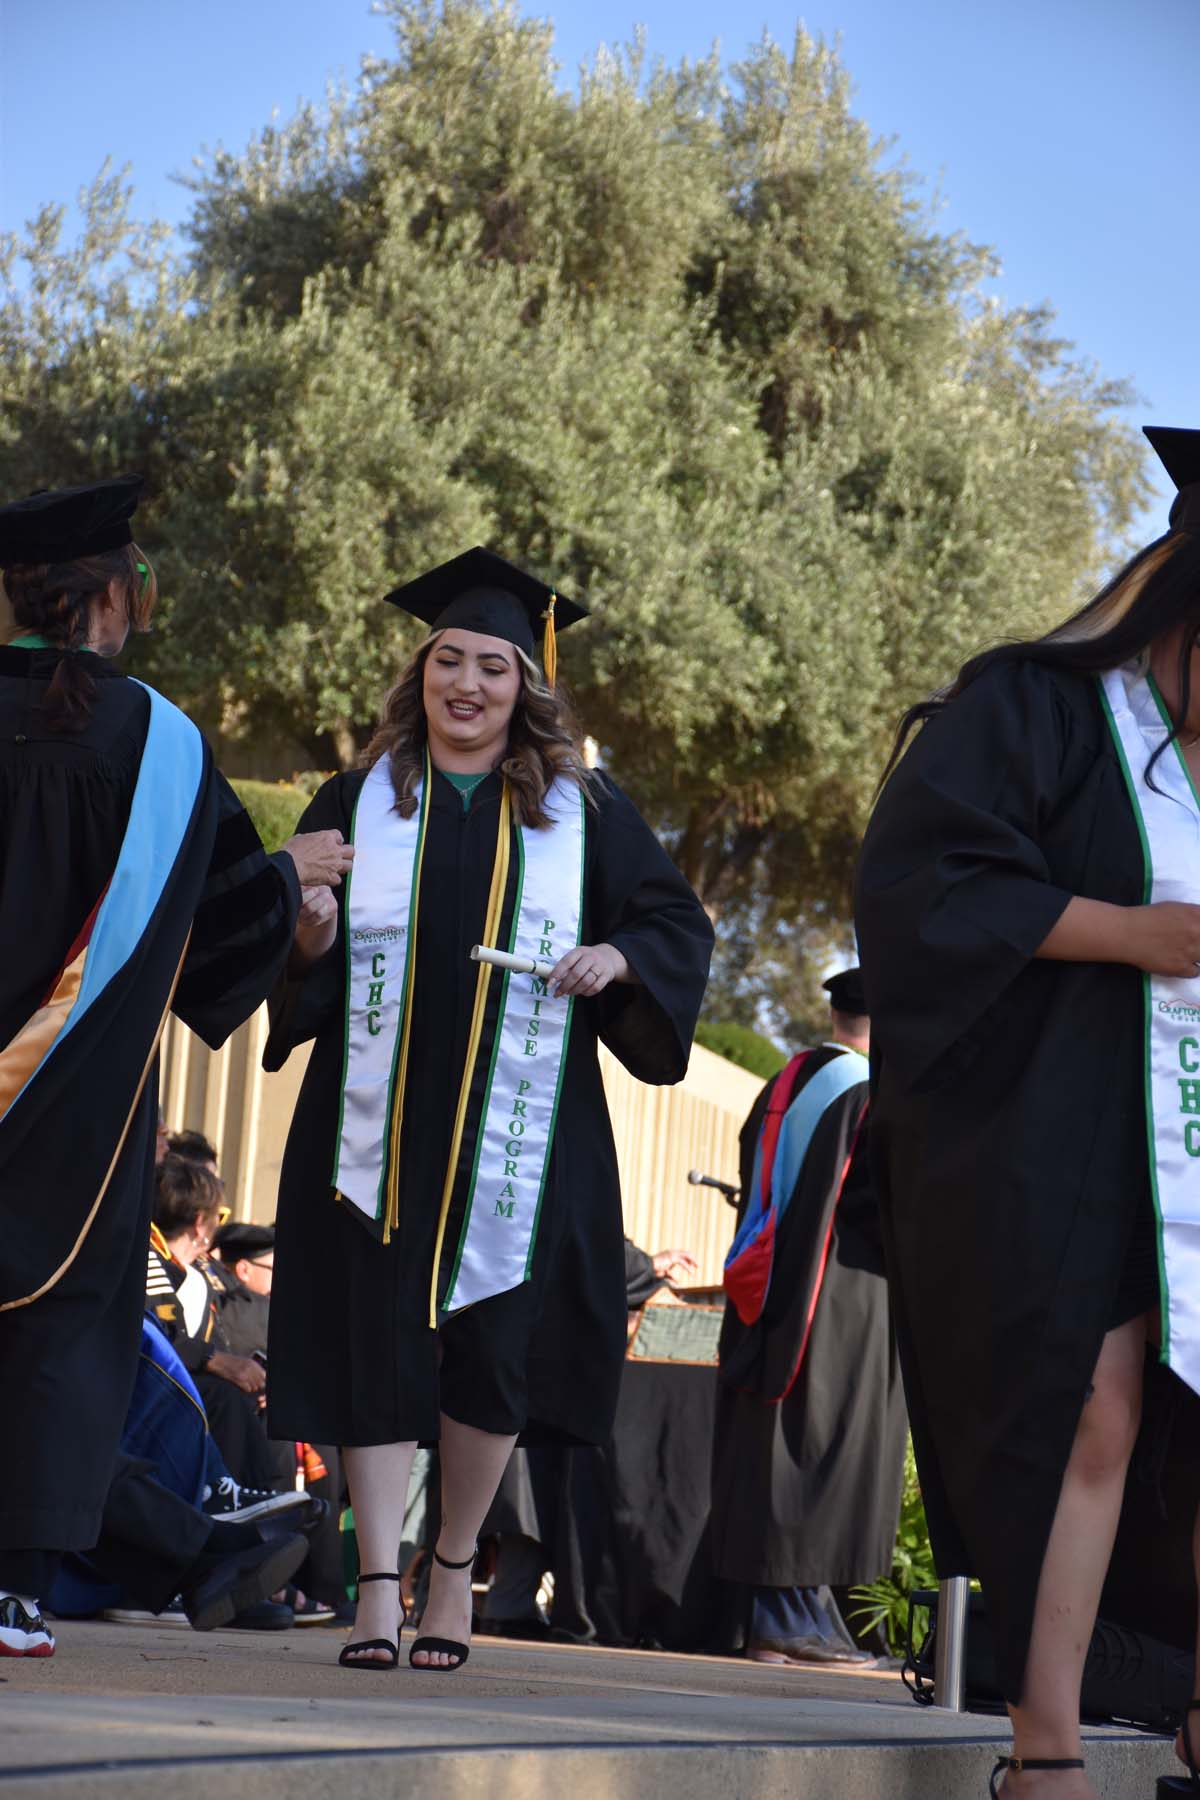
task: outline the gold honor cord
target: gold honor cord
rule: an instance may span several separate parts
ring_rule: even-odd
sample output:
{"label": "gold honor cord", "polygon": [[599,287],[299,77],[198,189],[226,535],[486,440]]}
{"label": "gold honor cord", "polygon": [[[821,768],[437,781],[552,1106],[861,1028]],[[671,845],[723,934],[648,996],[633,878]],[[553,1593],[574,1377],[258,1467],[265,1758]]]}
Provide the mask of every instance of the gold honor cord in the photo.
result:
{"label": "gold honor cord", "polygon": [[[429,1325],[432,1330],[437,1328],[437,1297],[438,1275],[471,1091],[481,1040],[492,966],[481,962],[478,967],[473,1011],[463,1077],[457,1107],[451,1147],[445,1178],[431,1276]],[[499,930],[507,888],[511,849],[511,793],[506,780],[502,790],[497,839],[484,933],[484,942],[495,943]]]}
{"label": "gold honor cord", "polygon": [[[399,1165],[413,1014],[420,889],[427,826],[423,825],[419,837],[413,883],[413,896],[410,911],[405,981],[403,1026],[393,1102],[384,1219],[383,1244],[390,1244],[392,1230],[398,1225],[399,1205]],[[426,818],[432,777],[431,756],[426,746],[422,814]]]}
{"label": "gold honor cord", "polygon": [[555,688],[557,671],[557,649],[555,616],[556,596],[552,593],[544,616],[545,622],[543,642],[543,663],[547,686],[552,690]]}
{"label": "gold honor cord", "polygon": [[127,1116],[102,1183],[70,1253],[46,1281],[31,1294],[0,1304],[0,1314],[35,1302],[52,1289],[75,1261],[92,1226],[122,1153],[151,1069],[154,1064],[185,961],[193,928],[189,927],[163,1011]]}

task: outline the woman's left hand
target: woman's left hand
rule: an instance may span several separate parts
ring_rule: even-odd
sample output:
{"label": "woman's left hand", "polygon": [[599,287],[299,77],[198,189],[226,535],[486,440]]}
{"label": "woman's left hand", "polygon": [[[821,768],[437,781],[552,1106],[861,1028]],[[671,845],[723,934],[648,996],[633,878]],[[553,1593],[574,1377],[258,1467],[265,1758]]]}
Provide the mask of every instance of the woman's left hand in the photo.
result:
{"label": "woman's left hand", "polygon": [[566,953],[554,967],[549,982],[550,993],[557,997],[571,996],[594,997],[615,981],[628,980],[629,966],[623,954],[610,944],[600,944],[593,946],[580,946]]}

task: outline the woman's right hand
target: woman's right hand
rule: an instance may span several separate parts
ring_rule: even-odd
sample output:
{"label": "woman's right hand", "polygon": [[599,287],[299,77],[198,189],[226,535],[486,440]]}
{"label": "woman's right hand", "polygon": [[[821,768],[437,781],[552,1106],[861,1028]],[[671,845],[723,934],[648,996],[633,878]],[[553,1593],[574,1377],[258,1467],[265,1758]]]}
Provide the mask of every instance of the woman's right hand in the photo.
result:
{"label": "woman's right hand", "polygon": [[297,918],[294,941],[289,961],[289,974],[296,979],[328,952],[336,938],[338,913],[337,902],[329,886],[302,889],[302,902]]}
{"label": "woman's right hand", "polygon": [[1128,942],[1125,959],[1149,974],[1195,980],[1200,978],[1200,906],[1181,902],[1165,901],[1127,909]]}
{"label": "woman's right hand", "polygon": [[299,834],[289,839],[282,847],[292,857],[301,887],[337,887],[353,862],[354,846],[346,843],[339,829],[327,829],[321,831]]}

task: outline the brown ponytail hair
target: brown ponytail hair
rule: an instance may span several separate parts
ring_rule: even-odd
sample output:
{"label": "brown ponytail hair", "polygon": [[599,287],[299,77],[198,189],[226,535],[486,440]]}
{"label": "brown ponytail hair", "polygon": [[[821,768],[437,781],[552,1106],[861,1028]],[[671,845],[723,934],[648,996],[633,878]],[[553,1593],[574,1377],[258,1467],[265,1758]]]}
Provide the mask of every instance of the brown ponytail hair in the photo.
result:
{"label": "brown ponytail hair", "polygon": [[62,652],[41,709],[52,730],[67,732],[81,731],[88,722],[95,689],[94,678],[72,653],[86,647],[90,602],[107,591],[114,581],[122,585],[130,628],[139,633],[147,631],[157,596],[156,577],[135,543],[115,550],[63,563],[12,565],[3,570],[4,585],[18,626],[39,634]]}
{"label": "brown ponytail hair", "polygon": [[935,717],[965,689],[994,666],[1028,660],[1049,668],[1084,674],[1101,674],[1147,655],[1157,641],[1182,628],[1178,657],[1179,703],[1171,713],[1171,732],[1146,764],[1150,782],[1156,762],[1182,734],[1192,700],[1191,656],[1200,641],[1200,530],[1170,530],[1137,553],[1087,604],[1040,639],[1008,642],[989,648],[968,661],[951,684],[909,708],[901,720],[880,787],[898,762],[915,727]]}
{"label": "brown ponytail hair", "polygon": [[[544,804],[547,793],[558,776],[575,781],[594,805],[594,782],[584,759],[581,730],[563,688],[548,686],[535,662],[514,644],[522,680],[511,722],[507,752],[499,768],[511,791],[514,816],[520,825],[543,829],[551,823]],[[367,768],[382,756],[388,755],[397,811],[404,819],[412,816],[417,807],[416,790],[424,774],[427,731],[423,694],[425,662],[443,633],[436,632],[419,646],[385,699],[382,720],[360,761]]]}

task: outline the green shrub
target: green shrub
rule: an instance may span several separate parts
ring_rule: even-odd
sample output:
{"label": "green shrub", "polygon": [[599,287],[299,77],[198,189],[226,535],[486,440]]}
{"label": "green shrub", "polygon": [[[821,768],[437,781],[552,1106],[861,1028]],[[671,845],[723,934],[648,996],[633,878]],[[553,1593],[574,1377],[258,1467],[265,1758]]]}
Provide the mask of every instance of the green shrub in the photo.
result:
{"label": "green shrub", "polygon": [[273,853],[294,834],[297,822],[308,803],[308,796],[300,789],[287,783],[270,783],[249,779],[232,781],[231,785],[246,809],[267,851]]}
{"label": "green shrub", "polygon": [[[852,1590],[852,1598],[862,1603],[849,1616],[863,1632],[882,1625],[893,1655],[904,1654],[910,1594],[918,1589],[936,1589],[938,1583],[911,1441],[906,1451],[901,1509],[891,1575]],[[917,1641],[928,1624],[927,1609],[919,1609],[914,1635]]]}
{"label": "green shrub", "polygon": [[694,1038],[702,1046],[765,1079],[777,1074],[788,1058],[767,1035],[748,1027],[733,1023],[700,1020]]}

